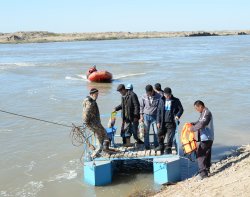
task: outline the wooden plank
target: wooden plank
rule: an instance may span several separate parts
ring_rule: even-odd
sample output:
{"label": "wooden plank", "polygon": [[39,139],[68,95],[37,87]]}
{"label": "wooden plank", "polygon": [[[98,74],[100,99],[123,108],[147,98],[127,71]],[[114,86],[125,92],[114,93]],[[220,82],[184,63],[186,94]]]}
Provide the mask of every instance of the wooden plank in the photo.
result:
{"label": "wooden plank", "polygon": [[121,152],[121,157],[124,157],[125,153],[126,152]]}
{"label": "wooden plank", "polygon": [[110,154],[108,158],[110,159],[113,154]]}
{"label": "wooden plank", "polygon": [[150,156],[150,154],[151,150],[146,150],[145,152],[145,156]]}
{"label": "wooden plank", "polygon": [[131,158],[135,158],[136,157],[136,153],[134,151],[131,155]]}
{"label": "wooden plank", "polygon": [[104,153],[103,152],[102,157],[107,158],[109,158],[110,154]]}
{"label": "wooden plank", "polygon": [[134,151],[133,156],[135,158],[137,158],[138,152],[139,151],[135,152]]}
{"label": "wooden plank", "polygon": [[138,154],[139,157],[144,157],[145,155],[145,151],[139,151]]}
{"label": "wooden plank", "polygon": [[122,146],[120,147],[119,148],[120,151],[123,151],[127,148]]}
{"label": "wooden plank", "polygon": [[131,152],[128,154],[128,158],[132,158],[133,156],[133,152]]}
{"label": "wooden plank", "polygon": [[115,158],[120,158],[121,156],[120,152],[119,154],[118,152],[115,156]]}
{"label": "wooden plank", "polygon": [[152,149],[150,154],[151,156],[155,156],[156,155],[156,151],[153,149]]}
{"label": "wooden plank", "polygon": [[145,155],[146,151],[144,149],[143,151],[139,151],[139,157],[145,157]]}
{"label": "wooden plank", "polygon": [[128,152],[125,152],[124,154],[124,158],[128,157]]}
{"label": "wooden plank", "polygon": [[113,154],[109,157],[111,158],[115,158],[115,155],[117,154]]}

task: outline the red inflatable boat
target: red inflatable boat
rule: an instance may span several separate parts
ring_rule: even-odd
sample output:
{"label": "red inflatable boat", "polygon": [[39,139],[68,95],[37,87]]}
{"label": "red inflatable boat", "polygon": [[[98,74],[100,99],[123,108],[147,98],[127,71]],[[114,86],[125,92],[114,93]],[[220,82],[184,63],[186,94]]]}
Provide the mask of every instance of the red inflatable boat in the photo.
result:
{"label": "red inflatable boat", "polygon": [[97,71],[95,66],[91,68],[87,71],[86,76],[87,74],[87,79],[92,82],[111,82],[112,80],[112,74],[110,72],[106,71]]}

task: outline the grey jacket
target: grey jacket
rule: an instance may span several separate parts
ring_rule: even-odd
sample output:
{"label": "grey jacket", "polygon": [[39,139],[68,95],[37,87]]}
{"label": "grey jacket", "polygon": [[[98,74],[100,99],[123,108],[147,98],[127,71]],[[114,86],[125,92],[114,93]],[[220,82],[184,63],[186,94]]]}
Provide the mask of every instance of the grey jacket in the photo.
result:
{"label": "grey jacket", "polygon": [[203,141],[214,140],[214,132],[213,119],[212,114],[209,110],[208,108],[204,108],[204,109],[200,115],[199,119],[198,121],[193,123],[194,126],[193,127],[194,131],[199,132],[200,140]]}
{"label": "grey jacket", "polygon": [[161,95],[155,92],[155,93],[152,97],[152,102],[150,102],[150,100],[148,96],[146,94],[141,97],[140,102],[140,114],[143,115],[145,114],[150,115],[156,116],[157,114],[157,109],[161,96]]}

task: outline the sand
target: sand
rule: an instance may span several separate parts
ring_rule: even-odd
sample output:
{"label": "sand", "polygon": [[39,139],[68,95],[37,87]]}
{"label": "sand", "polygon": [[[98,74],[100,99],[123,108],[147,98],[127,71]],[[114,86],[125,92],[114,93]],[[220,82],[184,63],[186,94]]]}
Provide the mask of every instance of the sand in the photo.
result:
{"label": "sand", "polygon": [[229,156],[219,162],[213,164],[211,168],[211,174],[208,178],[198,181],[194,177],[185,181],[177,183],[176,185],[166,186],[161,191],[153,197],[174,197],[205,196],[209,197],[232,196],[243,196],[250,197],[250,145],[242,146],[242,147],[238,149]]}
{"label": "sand", "polygon": [[56,42],[65,42],[74,41],[97,40],[104,40],[127,39],[131,39],[154,38],[159,38],[182,37],[206,36],[218,36],[241,35],[250,35],[250,30],[241,30],[239,31],[193,31],[171,32],[154,32],[156,31],[150,32],[102,32],[98,33],[94,32],[90,33],[55,33],[44,31],[21,32],[7,33],[0,33],[0,44],[7,43],[33,43]]}

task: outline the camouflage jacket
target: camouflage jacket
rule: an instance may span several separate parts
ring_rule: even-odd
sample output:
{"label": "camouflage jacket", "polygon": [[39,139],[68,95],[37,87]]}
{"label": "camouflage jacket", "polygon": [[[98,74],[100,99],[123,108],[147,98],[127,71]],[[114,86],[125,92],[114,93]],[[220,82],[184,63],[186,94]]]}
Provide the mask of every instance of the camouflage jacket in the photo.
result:
{"label": "camouflage jacket", "polygon": [[89,96],[88,96],[84,99],[83,104],[83,122],[87,124],[98,123],[100,123],[101,122],[100,117],[99,109],[97,104],[95,100],[94,100]]}

